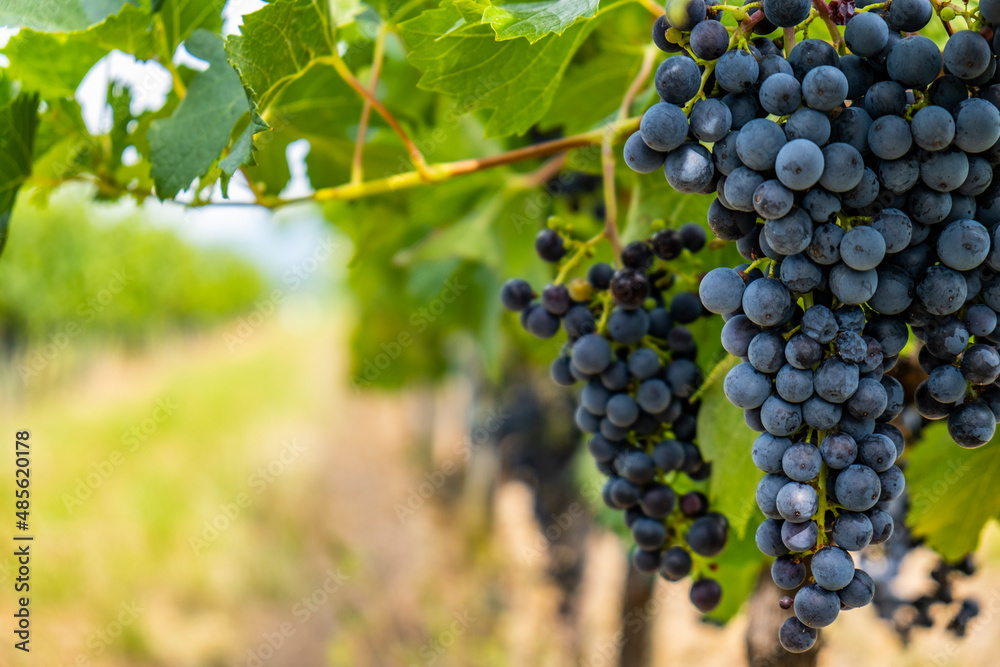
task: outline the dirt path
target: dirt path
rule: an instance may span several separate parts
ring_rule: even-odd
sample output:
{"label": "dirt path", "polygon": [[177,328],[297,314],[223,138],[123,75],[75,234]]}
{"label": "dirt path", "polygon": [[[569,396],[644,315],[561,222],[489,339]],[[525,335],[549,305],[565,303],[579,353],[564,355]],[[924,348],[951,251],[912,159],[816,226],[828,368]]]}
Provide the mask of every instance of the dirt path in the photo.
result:
{"label": "dirt path", "polygon": [[[492,455],[478,451],[471,470],[460,472],[467,441],[468,388],[459,383],[435,393],[356,394],[344,381],[343,330],[329,322],[305,337],[294,337],[276,323],[267,324],[231,353],[221,331],[173,342],[137,358],[110,353],[62,386],[0,408],[0,421],[9,431],[28,423],[35,445],[34,511],[39,556],[33,567],[33,612],[37,615],[30,658],[14,652],[8,640],[0,644],[0,665],[105,665],[113,667],[358,666],[609,666],[615,664],[625,557],[618,539],[597,530],[590,533],[580,595],[571,618],[559,614],[560,592],[545,571],[551,554],[533,514],[532,492],[519,482],[494,487]],[[908,651],[867,610],[846,614],[826,636],[823,667],[909,665],[993,666],[1000,641],[1000,576],[991,564],[967,586],[977,590],[985,611],[964,641],[952,641],[939,631],[920,635]],[[686,599],[686,587],[660,583],[655,590],[653,657],[656,665],[742,665],[744,618],[720,629],[702,624]],[[10,562],[0,558],[0,587],[11,586]],[[10,461],[4,458],[0,473],[10,480]],[[993,537],[986,552],[995,555],[999,541]]]}

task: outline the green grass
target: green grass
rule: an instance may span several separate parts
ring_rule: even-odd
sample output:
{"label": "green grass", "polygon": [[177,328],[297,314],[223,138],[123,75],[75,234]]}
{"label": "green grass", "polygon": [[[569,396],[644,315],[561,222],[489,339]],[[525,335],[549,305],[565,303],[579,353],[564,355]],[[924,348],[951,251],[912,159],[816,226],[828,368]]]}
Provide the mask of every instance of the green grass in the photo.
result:
{"label": "green grass", "polygon": [[[261,489],[248,481],[256,469],[276,459],[286,439],[309,437],[309,426],[321,417],[324,397],[315,387],[317,357],[332,343],[329,329],[303,342],[270,325],[259,331],[235,353],[228,353],[220,330],[200,341],[176,343],[146,358],[100,362],[80,379],[56,391],[0,412],[9,431],[26,425],[32,432],[32,531],[36,536],[33,570],[34,612],[43,617],[53,612],[76,614],[91,621],[78,637],[78,650],[87,651],[83,638],[113,619],[123,601],[168,597],[192,608],[228,608],[247,596],[259,601],[295,595],[312,585],[300,566],[304,527],[288,515],[297,480],[309,471],[309,450],[292,459],[274,481]],[[196,555],[189,542],[220,512],[220,503],[234,503],[242,493],[250,499],[234,521]],[[142,654],[145,643],[136,623],[115,643],[122,652]],[[105,477],[87,498],[68,509],[67,502],[100,466]],[[157,400],[176,403],[175,410],[152,429]],[[144,424],[151,431],[144,441],[122,439],[128,430]],[[4,475],[11,475],[12,463],[6,456]]]}

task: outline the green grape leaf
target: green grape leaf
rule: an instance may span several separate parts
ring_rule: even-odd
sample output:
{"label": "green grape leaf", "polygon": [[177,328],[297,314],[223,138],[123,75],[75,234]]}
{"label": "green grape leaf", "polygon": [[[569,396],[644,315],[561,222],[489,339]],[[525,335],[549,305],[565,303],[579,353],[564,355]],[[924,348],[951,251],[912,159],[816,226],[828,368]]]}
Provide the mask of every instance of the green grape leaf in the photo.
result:
{"label": "green grape leaf", "polygon": [[718,569],[704,574],[717,580],[722,587],[723,592],[720,604],[706,616],[718,622],[725,623],[732,619],[740,610],[744,602],[754,590],[760,571],[768,559],[757,548],[755,537],[757,527],[765,518],[757,511],[742,534],[737,536],[731,531],[725,550],[713,560],[718,565]]}
{"label": "green grape leaf", "polygon": [[976,549],[983,527],[1000,513],[1000,494],[995,493],[994,488],[1000,472],[1000,434],[984,446],[974,450],[963,449],[952,441],[947,431],[947,426],[942,420],[925,428],[920,443],[907,452],[909,465],[906,469],[907,484],[911,502],[907,521],[915,535],[925,538],[928,545],[949,561],[959,560],[966,554]]}
{"label": "green grape leaf", "polygon": [[570,27],[561,35],[549,35],[532,44],[525,40],[496,41],[491,26],[469,23],[455,6],[444,6],[424,13],[400,25],[402,38],[410,50],[409,61],[424,73],[418,85],[422,88],[457,96],[461,111],[468,112],[483,109],[493,110],[485,129],[487,136],[496,137],[524,133],[542,118],[550,107],[570,60],[596,25],[596,20],[582,21]]}
{"label": "green grape leaf", "polygon": [[278,0],[257,11],[245,16],[241,34],[230,36],[226,42],[226,52],[232,65],[240,75],[245,87],[252,91],[260,109],[266,111],[283,88],[293,82],[298,75],[308,68],[316,58],[333,54],[333,46],[330,41],[329,10],[325,0]]}
{"label": "green grape leaf", "polygon": [[58,32],[83,30],[102,21],[119,10],[126,4],[125,0],[0,0],[0,25],[27,28],[38,31]]}
{"label": "green grape leaf", "polygon": [[225,4],[225,0],[163,0],[153,5],[153,11],[158,13],[162,22],[167,49],[171,56],[180,44],[186,40],[198,29],[204,29],[216,33],[220,31],[223,23],[221,14]]}
{"label": "green grape leaf", "polygon": [[750,522],[758,513],[755,503],[755,492],[760,474],[753,464],[749,451],[756,436],[745,424],[742,410],[729,402],[723,391],[723,380],[727,372],[739,362],[739,358],[727,356],[712,370],[706,380],[709,385],[703,395],[697,421],[698,445],[701,449],[704,459],[712,463],[709,493],[710,503],[713,509],[726,515],[733,535],[743,538]]}
{"label": "green grape leaf", "polygon": [[108,159],[111,170],[117,170],[121,165],[121,160],[123,152],[130,143],[128,127],[134,119],[131,112],[132,96],[131,89],[127,86],[112,82],[108,86],[107,102],[112,112],[113,123],[108,135],[111,144]]}
{"label": "green grape leaf", "polygon": [[39,101],[37,95],[27,95],[21,94],[0,109],[0,154],[3,158],[0,162],[0,252],[6,243],[12,213],[18,190],[31,173],[35,138],[38,125],[38,107]]}
{"label": "green grape leaf", "polygon": [[52,189],[45,183],[55,183],[84,171],[91,169],[100,149],[100,140],[89,133],[83,120],[79,105],[74,99],[56,98],[47,101],[48,108],[41,114],[39,128],[35,139],[32,187],[43,200]]}
{"label": "green grape leaf", "polygon": [[574,134],[588,130],[616,111],[630,83],[638,71],[642,57],[630,53],[612,52],[601,54],[582,63],[570,64],[555,95],[551,106],[541,121],[541,125],[546,128],[562,127],[565,134]]}
{"label": "green grape leaf", "polygon": [[363,12],[365,8],[363,4],[360,0],[329,0],[329,13],[335,25],[339,27],[346,26],[353,22],[358,15]]}
{"label": "green grape leaf", "polygon": [[457,8],[467,20],[490,25],[494,30],[497,40],[505,40],[524,37],[532,44],[550,34],[562,35],[566,30],[579,19],[588,19],[596,17],[599,0],[548,0],[497,4],[481,0],[459,0],[455,3]]}
{"label": "green grape leaf", "polygon": [[78,32],[57,33],[39,32],[26,28],[10,39],[3,51],[10,61],[7,72],[10,77],[20,80],[26,88],[37,91],[47,98],[73,96],[81,81],[95,64],[111,50],[118,49],[141,60],[151,59],[155,53],[155,45],[149,29],[150,18],[147,12],[131,5],[125,5],[120,12],[99,24]]}
{"label": "green grape leaf", "polygon": [[133,56],[139,60],[150,60],[157,52],[154,34],[151,30],[151,18],[150,13],[127,3],[119,13],[109,17],[100,24],[92,27],[79,35],[80,39],[108,51],[116,49]]}
{"label": "green grape leaf", "polygon": [[491,194],[485,202],[473,206],[467,215],[453,224],[443,229],[436,230],[414,247],[402,251],[395,256],[394,261],[399,264],[406,264],[412,262],[441,262],[451,258],[459,257],[478,262],[497,269],[498,257],[496,251],[497,240],[493,231],[493,226],[504,206],[504,198]]}
{"label": "green grape leaf", "polygon": [[234,125],[248,110],[247,98],[238,75],[227,62],[222,38],[210,31],[198,29],[188,39],[185,46],[192,55],[209,63],[208,69],[194,77],[185,97],[170,116],[152,123],[148,135],[151,152],[152,176],[155,182],[158,196],[162,199],[171,198],[209,171],[229,142]]}
{"label": "green grape leaf", "polygon": [[247,125],[233,144],[228,155],[219,164],[221,171],[221,185],[223,196],[228,198],[228,185],[231,178],[241,167],[256,165],[255,155],[257,151],[257,147],[254,142],[254,135],[271,129],[269,125],[257,114],[256,105],[251,98],[247,100],[251,108],[250,116]]}
{"label": "green grape leaf", "polygon": [[74,38],[75,33],[61,34],[35,32],[29,29],[23,29],[11,39],[3,51],[9,60],[8,75],[22,82],[25,88],[38,91],[46,98],[73,96],[77,87],[89,71],[107,52],[100,47]]}

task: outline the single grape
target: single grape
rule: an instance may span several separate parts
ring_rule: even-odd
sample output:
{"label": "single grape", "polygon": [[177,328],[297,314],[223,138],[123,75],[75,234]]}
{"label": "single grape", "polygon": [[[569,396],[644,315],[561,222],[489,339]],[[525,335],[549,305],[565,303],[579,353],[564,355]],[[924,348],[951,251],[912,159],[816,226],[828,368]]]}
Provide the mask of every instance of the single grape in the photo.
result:
{"label": "single grape", "polygon": [[813,555],[810,565],[812,574],[817,585],[828,591],[835,591],[843,588],[849,584],[854,577],[855,568],[853,560],[847,550],[832,546],[822,549]]}
{"label": "single grape", "polygon": [[867,466],[860,464],[853,464],[840,472],[836,479],[835,486],[835,493],[837,498],[844,507],[850,510],[859,512],[872,508],[878,500],[881,493],[881,488],[877,473]]}
{"label": "single grape", "polygon": [[847,24],[844,34],[846,42],[852,53],[868,57],[877,55],[886,45],[888,41],[888,27],[882,17],[873,12],[863,12],[855,15]]}
{"label": "single grape", "polygon": [[[787,187],[797,191],[806,190],[817,182],[824,173],[824,159],[825,153],[814,143],[805,139],[795,139],[783,145],[776,156],[775,167],[778,179]],[[819,70],[810,71],[810,76]],[[789,79],[795,80],[787,75]],[[772,77],[769,81],[777,77]]]}
{"label": "single grape", "polygon": [[811,108],[823,111],[830,111],[843,104],[848,92],[848,80],[837,66],[821,65],[810,70],[802,80],[802,96],[806,104]]}
{"label": "single grape", "polygon": [[801,585],[805,580],[806,576],[806,568],[804,563],[790,556],[782,556],[775,559],[771,567],[772,578],[775,584],[780,588],[788,590],[794,589]]}
{"label": "single grape", "polygon": [[798,618],[792,617],[785,620],[779,628],[779,641],[782,647],[791,653],[801,653],[807,651],[813,647],[817,641],[818,631],[804,624]]}
{"label": "single grape", "polygon": [[683,547],[675,546],[664,551],[660,563],[660,573],[667,581],[678,581],[688,575],[693,565],[691,556]]}
{"label": "single grape", "polygon": [[685,104],[697,94],[701,86],[701,71],[693,59],[686,55],[675,55],[664,60],[657,69],[654,80],[656,89],[663,101],[675,104]]}
{"label": "single grape", "polygon": [[833,539],[841,548],[851,551],[859,551],[865,548],[871,541],[873,534],[873,527],[868,517],[864,513],[844,511],[839,514],[833,524]]}
{"label": "single grape", "polygon": [[717,607],[721,600],[722,596],[722,589],[718,582],[713,579],[706,578],[696,581],[692,586],[690,592],[690,598],[695,607],[704,613],[710,612]]}
{"label": "single grape", "polygon": [[856,569],[852,581],[845,587],[837,591],[838,595],[843,606],[849,609],[862,607],[871,602],[874,596],[875,587],[872,578],[864,571],[860,569]]}
{"label": "single grape", "polygon": [[629,168],[639,173],[650,173],[660,168],[663,164],[666,157],[665,153],[657,151],[649,147],[642,137],[641,132],[634,132],[626,141],[624,147],[624,159]]}
{"label": "single grape", "polygon": [[775,499],[776,510],[786,521],[801,523],[809,520],[818,512],[819,503],[816,491],[809,485],[798,482],[788,482],[777,493]]}
{"label": "single grape", "polygon": [[820,628],[830,625],[836,618],[840,610],[840,599],[836,592],[826,590],[816,584],[809,584],[799,590],[795,596],[794,609],[797,619],[811,628]]}
{"label": "single grape", "polygon": [[[788,549],[782,540],[782,521],[769,518],[763,521],[758,527],[755,536],[755,540],[759,550],[767,556],[775,557],[779,557],[788,553]],[[797,524],[801,526],[805,524]]]}

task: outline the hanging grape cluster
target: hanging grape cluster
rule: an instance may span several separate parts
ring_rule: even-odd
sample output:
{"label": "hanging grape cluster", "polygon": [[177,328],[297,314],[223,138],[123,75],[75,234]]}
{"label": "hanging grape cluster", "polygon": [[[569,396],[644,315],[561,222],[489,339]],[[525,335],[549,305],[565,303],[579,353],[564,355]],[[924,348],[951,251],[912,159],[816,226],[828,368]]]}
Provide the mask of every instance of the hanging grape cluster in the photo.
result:
{"label": "hanging grape cluster", "polygon": [[[669,262],[686,253],[697,253],[707,243],[704,228],[692,223],[678,230],[660,230],[647,241],[632,242],[621,252],[622,268],[616,270],[603,261],[591,265],[586,278],[573,279],[567,286],[558,281],[543,288],[539,296],[525,280],[513,279],[504,284],[501,295],[505,307],[519,313],[523,327],[538,338],[550,338],[563,330],[567,342],[551,366],[551,378],[562,387],[582,383],[576,417],[578,428],[589,435],[588,450],[607,479],[602,496],[608,507],[622,511],[637,547],[632,558],[636,568],[646,573],[658,572],[670,582],[694,575],[689,598],[700,611],[711,611],[721,602],[722,588],[710,575],[716,566],[711,562],[726,546],[729,525],[725,515],[711,511],[706,496],[694,488],[681,493],[679,489],[707,479],[712,470],[697,447],[697,393],[704,376],[696,362],[697,344],[688,324],[708,315],[695,292],[675,290]],[[577,261],[589,253],[589,242],[567,239],[554,229],[544,229],[536,236],[536,250],[542,259],[553,263]],[[567,258],[567,244],[573,249],[573,256]]]}
{"label": "hanging grape cluster", "polygon": [[[742,361],[725,376],[724,391],[760,435],[752,446],[753,461],[765,474],[757,490],[757,503],[767,518],[756,535],[759,548],[776,559],[771,572],[777,585],[796,593],[782,602],[796,613],[779,630],[780,642],[790,651],[806,651],[841,611],[870,603],[874,584],[848,553],[887,540],[894,526],[885,504],[904,493],[903,473],[895,464],[904,447],[902,433],[889,423],[904,408],[903,386],[889,375],[911,332],[921,342],[920,365],[929,375],[916,392],[917,409],[928,419],[947,419],[950,436],[962,447],[980,447],[993,437],[1000,414],[1000,327],[1000,178],[994,183],[994,170],[1000,163],[1000,90],[993,22],[1000,22],[1000,0],[986,0],[977,8],[912,0],[867,3],[773,0],[733,6],[696,0],[670,0],[653,30],[654,44],[671,55],[656,69],[655,86],[661,100],[648,109],[623,148],[626,164],[639,173],[661,170],[677,192],[714,194],[707,222],[718,238],[735,243],[748,264],[709,271],[698,290],[706,309],[726,317],[722,345]],[[952,33],[943,50],[920,32],[936,11],[945,23],[960,15],[971,29]],[[837,45],[808,36],[816,21],[827,23]],[[727,11],[737,20],[734,28],[720,21]],[[775,40],[762,36],[780,28],[784,34]]]}

